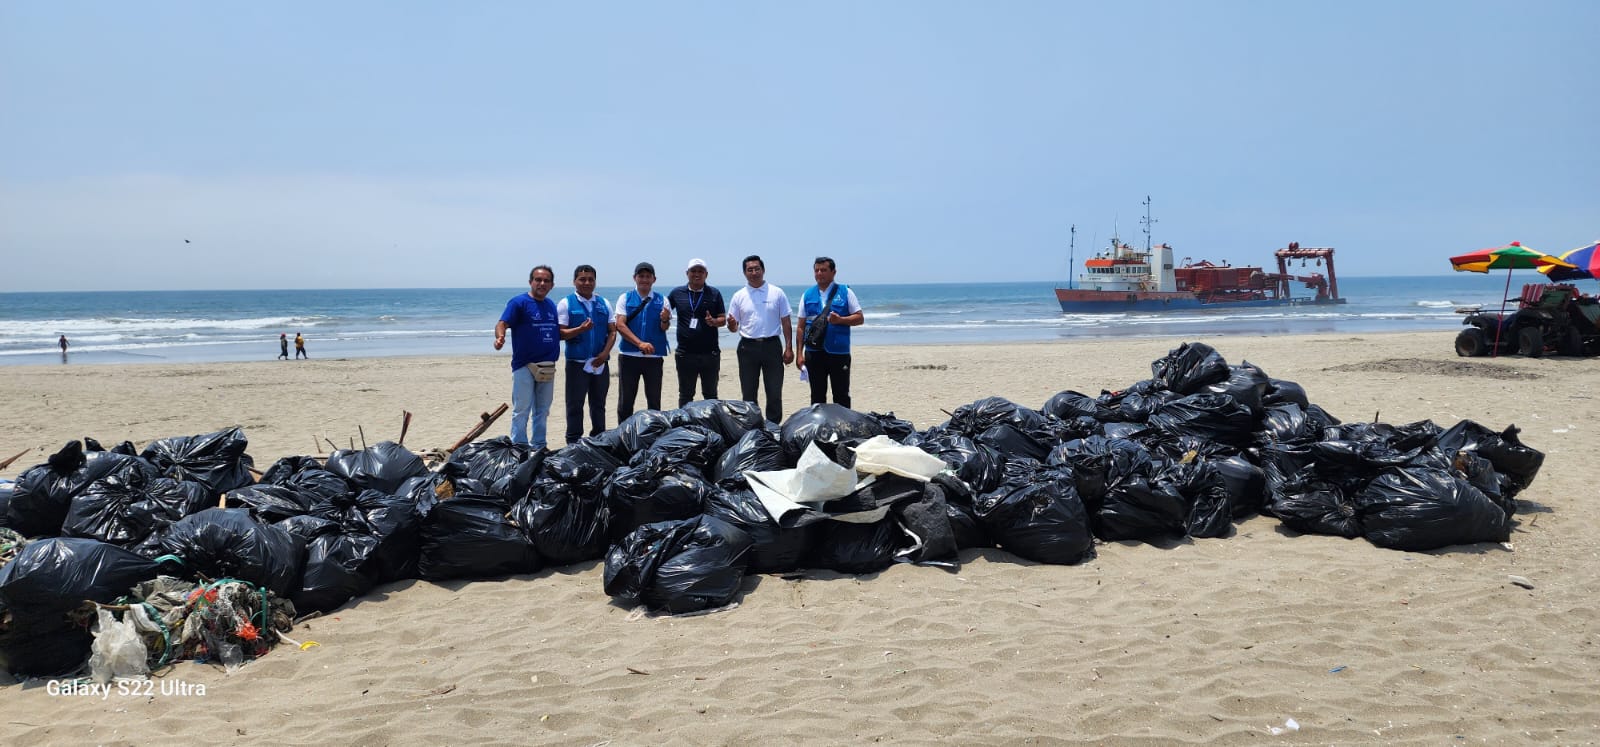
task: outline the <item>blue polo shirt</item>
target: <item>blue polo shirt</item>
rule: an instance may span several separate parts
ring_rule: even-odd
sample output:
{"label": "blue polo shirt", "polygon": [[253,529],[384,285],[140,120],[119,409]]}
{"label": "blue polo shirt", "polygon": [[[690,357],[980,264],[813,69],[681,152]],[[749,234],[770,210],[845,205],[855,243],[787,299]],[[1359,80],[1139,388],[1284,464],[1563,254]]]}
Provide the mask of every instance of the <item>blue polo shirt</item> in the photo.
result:
{"label": "blue polo shirt", "polygon": [[517,369],[535,362],[552,362],[557,360],[560,350],[559,326],[555,304],[548,299],[537,300],[525,292],[509,300],[499,321],[506,323],[512,338],[512,368]]}

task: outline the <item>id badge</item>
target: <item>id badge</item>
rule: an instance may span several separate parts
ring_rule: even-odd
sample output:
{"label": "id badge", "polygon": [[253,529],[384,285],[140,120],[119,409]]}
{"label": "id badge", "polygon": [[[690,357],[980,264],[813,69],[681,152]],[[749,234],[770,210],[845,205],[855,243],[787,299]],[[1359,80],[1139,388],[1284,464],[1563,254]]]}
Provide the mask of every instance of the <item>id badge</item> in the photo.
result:
{"label": "id badge", "polygon": [[689,324],[689,329],[697,329],[698,325],[698,318],[692,318]]}

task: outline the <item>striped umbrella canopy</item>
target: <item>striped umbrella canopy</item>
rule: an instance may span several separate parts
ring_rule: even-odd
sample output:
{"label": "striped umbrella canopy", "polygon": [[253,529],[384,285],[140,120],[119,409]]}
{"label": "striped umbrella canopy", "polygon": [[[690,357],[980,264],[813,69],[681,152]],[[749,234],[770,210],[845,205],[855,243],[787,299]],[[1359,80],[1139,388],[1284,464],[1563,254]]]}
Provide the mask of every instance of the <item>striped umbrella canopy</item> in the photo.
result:
{"label": "striped umbrella canopy", "polygon": [[1549,267],[1576,269],[1575,265],[1553,256],[1525,247],[1515,241],[1506,246],[1490,249],[1486,249],[1450,258],[1454,270],[1486,273],[1493,269],[1538,269]]}
{"label": "striped umbrella canopy", "polygon": [[1570,251],[1560,256],[1560,260],[1575,266],[1571,269],[1552,265],[1538,269],[1552,281],[1559,282],[1583,279],[1600,279],[1600,252],[1595,251],[1600,247],[1600,241]]}

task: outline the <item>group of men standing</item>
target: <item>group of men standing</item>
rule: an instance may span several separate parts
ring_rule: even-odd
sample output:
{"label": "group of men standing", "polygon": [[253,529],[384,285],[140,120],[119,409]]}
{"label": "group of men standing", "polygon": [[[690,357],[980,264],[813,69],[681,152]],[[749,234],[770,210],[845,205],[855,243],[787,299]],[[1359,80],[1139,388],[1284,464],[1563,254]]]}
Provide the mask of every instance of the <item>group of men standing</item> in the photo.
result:
{"label": "group of men standing", "polygon": [[[617,422],[632,415],[642,383],[646,407],[659,410],[665,358],[672,352],[677,373],[680,407],[694,400],[697,386],[703,399],[716,399],[720,365],[720,329],[740,335],[737,351],[742,399],[755,403],[764,384],[766,419],[776,423],[783,421],[782,388],[785,367],[793,363],[810,383],[811,403],[825,403],[830,385],[835,403],[850,407],[850,328],[861,324],[865,318],[855,292],[835,281],[836,265],[830,257],[817,257],[812,268],[817,285],[803,294],[798,323],[791,323],[791,303],[782,289],[764,280],[765,266],[760,256],[750,255],[741,263],[746,282],[725,304],[721,291],[706,283],[710,271],[703,259],[691,259],[685,270],[687,282],[664,296],[654,290],[656,274],[652,263],[640,262],[633,271],[634,288],[620,295],[612,306],[594,293],[598,276],[592,265],[578,265],[573,274],[574,292],[554,303],[547,297],[554,284],[554,270],[543,264],[530,271],[529,292],[510,299],[495,327],[494,349],[500,350],[511,334],[513,379],[511,441],[537,448],[547,447],[547,422],[555,387],[555,363],[565,349],[566,443],[582,439],[585,409],[593,436],[606,429],[605,402],[609,392],[611,352],[616,347],[618,381]],[[676,317],[676,352],[666,335]]]}

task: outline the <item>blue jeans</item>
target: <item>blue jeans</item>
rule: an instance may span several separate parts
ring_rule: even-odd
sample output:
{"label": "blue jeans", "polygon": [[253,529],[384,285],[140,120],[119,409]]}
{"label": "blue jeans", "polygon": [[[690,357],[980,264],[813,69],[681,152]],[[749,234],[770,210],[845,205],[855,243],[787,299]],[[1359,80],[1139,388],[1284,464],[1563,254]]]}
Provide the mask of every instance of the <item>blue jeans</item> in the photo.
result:
{"label": "blue jeans", "polygon": [[547,424],[556,382],[535,382],[530,368],[524,366],[513,370],[512,413],[510,436],[513,443],[526,444],[536,449],[547,447]]}

